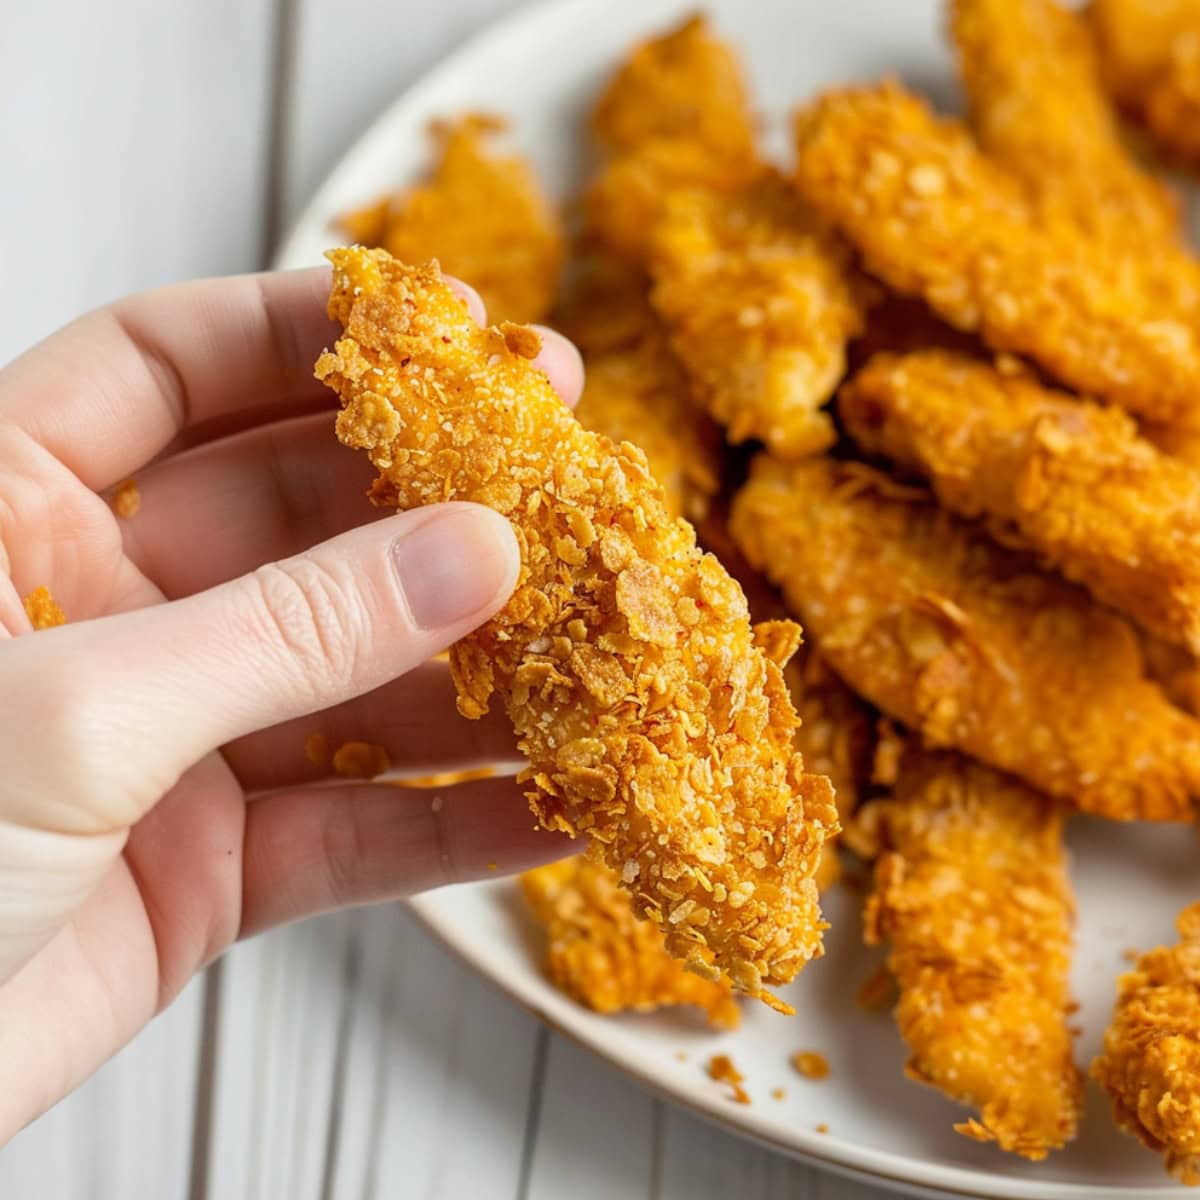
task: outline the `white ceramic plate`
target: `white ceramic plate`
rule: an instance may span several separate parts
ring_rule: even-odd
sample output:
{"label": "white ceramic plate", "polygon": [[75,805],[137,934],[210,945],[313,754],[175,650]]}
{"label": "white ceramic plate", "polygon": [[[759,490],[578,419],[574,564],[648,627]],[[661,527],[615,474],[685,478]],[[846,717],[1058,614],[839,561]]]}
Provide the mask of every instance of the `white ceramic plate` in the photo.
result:
{"label": "white ceramic plate", "polygon": [[[791,1021],[749,1004],[742,1029],[716,1036],[684,1013],[601,1018],[573,1004],[548,985],[540,971],[540,947],[509,880],[444,889],[416,901],[417,913],[446,944],[521,1004],[646,1085],[714,1121],[798,1157],[915,1194],[1089,1200],[1193,1195],[1166,1179],[1156,1158],[1114,1131],[1103,1096],[1091,1089],[1082,1134],[1072,1147],[1040,1164],[1027,1164],[951,1132],[962,1111],[901,1075],[905,1054],[888,1015],[861,1012],[851,999],[880,957],[860,946],[857,900],[841,891],[828,898],[828,956],[781,993],[799,1012]],[[696,0],[559,0],[518,14],[467,45],[399,100],[358,142],[315,197],[287,240],[278,262],[287,268],[314,263],[337,238],[333,216],[417,176],[428,164],[426,125],[429,118],[481,107],[512,117],[515,145],[534,160],[548,188],[563,198],[576,189],[582,173],[581,120],[598,86],[631,42],[682,16]],[[786,154],[784,118],[795,103],[819,87],[895,73],[951,106],[955,91],[937,0],[707,0],[716,25],[743,51],[767,125],[768,148]],[[1123,827],[1079,819],[1070,836],[1080,911],[1075,987],[1082,1006],[1078,1060],[1085,1065],[1097,1051],[1125,950],[1173,939],[1172,915],[1198,895],[1196,841],[1190,830]],[[736,1105],[704,1075],[701,1063],[715,1051],[728,1052],[746,1077],[752,1105]],[[833,1072],[824,1082],[806,1082],[788,1068],[788,1054],[801,1047],[825,1053]],[[779,1085],[787,1090],[783,1101],[769,1095]]]}

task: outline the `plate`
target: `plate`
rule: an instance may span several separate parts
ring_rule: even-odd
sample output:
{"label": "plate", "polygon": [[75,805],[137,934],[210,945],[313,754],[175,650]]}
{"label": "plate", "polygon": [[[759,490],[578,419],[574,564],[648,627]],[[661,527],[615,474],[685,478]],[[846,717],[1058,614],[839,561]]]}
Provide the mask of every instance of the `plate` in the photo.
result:
{"label": "plate", "polygon": [[[858,899],[840,888],[828,897],[828,955],[780,993],[798,1009],[792,1020],[747,1003],[742,1029],[717,1036],[683,1012],[600,1018],[564,998],[540,974],[541,946],[510,880],[438,890],[413,902],[417,913],[444,943],[517,1002],[651,1089],[715,1122],[796,1157],[910,1194],[1060,1200],[1126,1200],[1133,1192],[1161,1200],[1195,1195],[1167,1179],[1157,1158],[1114,1130],[1104,1096],[1090,1086],[1081,1136],[1070,1148],[1032,1165],[952,1133],[963,1111],[902,1075],[905,1053],[888,1014],[859,1010],[852,997],[881,959],[860,944]],[[427,123],[431,117],[480,108],[503,112],[513,119],[512,145],[533,160],[546,186],[559,198],[572,194],[584,174],[581,122],[600,84],[634,40],[657,31],[695,7],[686,0],[560,0],[519,13],[472,41],[396,102],[347,154],[298,221],[278,258],[280,267],[308,266],[340,238],[332,223],[335,215],[416,178],[428,165]],[[797,102],[823,86],[896,74],[948,107],[956,102],[951,60],[941,38],[941,7],[933,0],[709,0],[706,6],[719,30],[739,45],[764,116],[767,150],[786,155],[786,115]],[[1069,833],[1080,912],[1074,983],[1081,1004],[1078,1058],[1085,1065],[1097,1051],[1127,949],[1173,941],[1173,915],[1196,896],[1196,839],[1182,829],[1119,826],[1077,817]],[[751,1105],[737,1105],[701,1069],[714,1052],[728,1053],[746,1078]],[[787,1064],[796,1049],[817,1049],[830,1061],[831,1075],[820,1083],[803,1080]]]}

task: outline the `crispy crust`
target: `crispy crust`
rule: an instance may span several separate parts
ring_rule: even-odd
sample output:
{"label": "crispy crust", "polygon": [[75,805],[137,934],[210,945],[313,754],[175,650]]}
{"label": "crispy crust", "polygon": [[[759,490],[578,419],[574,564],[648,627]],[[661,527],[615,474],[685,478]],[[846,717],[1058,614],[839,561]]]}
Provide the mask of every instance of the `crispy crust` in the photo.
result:
{"label": "crispy crust", "polygon": [[1200,906],[1199,902],[1185,909],[1176,921],[1181,941],[1174,947],[1159,947],[1140,956],[1134,969],[1120,978],[1113,1019],[1105,1035],[1103,1053],[1092,1063],[1091,1074],[1112,1098],[1115,1121],[1149,1148],[1165,1153],[1167,1169],[1188,1185],[1200,1185]]}
{"label": "crispy crust", "polygon": [[958,329],[977,331],[992,348],[1026,355],[1076,390],[1103,398],[1154,420],[1200,425],[1200,333],[1190,317],[1152,288],[1134,256],[1112,252],[1099,255],[1085,233],[1060,222],[1043,228],[1014,180],[977,149],[960,123],[936,118],[925,103],[893,82],[878,86],[831,92],[801,113],[796,124],[798,149],[797,182],[806,200],[860,251],[865,268],[901,293],[918,296]]}
{"label": "crispy crust", "polygon": [[981,1120],[954,1127],[966,1135],[995,1142],[1003,1149],[1037,1161],[1074,1138],[1081,1110],[1082,1078],[1072,1059],[1070,976],[1073,908],[1062,838],[1063,819],[1060,807],[1012,779],[953,754],[932,754],[910,751],[891,798],[872,802],[865,811],[879,845],[874,891],[864,911],[866,941],[889,944],[888,964],[898,983],[897,1024],[912,1053],[906,1074],[979,1111]]}
{"label": "crispy crust", "polygon": [[1146,679],[1136,637],[1127,622],[1067,582],[1039,573],[1030,557],[1001,547],[935,505],[924,490],[903,489],[869,468],[820,460],[786,466],[761,456],[735,503],[731,530],[749,559],[777,581],[820,652],[850,685],[888,714],[921,733],[927,746],[957,748],[1085,810],[1116,819],[1191,820],[1200,786],[1200,723],[1168,704],[1160,689]]}
{"label": "crispy crust", "polygon": [[486,304],[490,320],[524,322],[542,319],[552,306],[564,258],[564,241],[559,219],[541,190],[530,164],[520,157],[501,157],[489,151],[488,140],[505,127],[501,119],[484,114],[470,114],[456,121],[432,126],[439,156],[427,182],[344,215],[340,222],[355,243],[384,247],[401,260],[422,262],[436,257],[447,272],[475,286]]}
{"label": "crispy crust", "polygon": [[1129,416],[1045,387],[1016,364],[1002,359],[995,365],[947,352],[931,351],[903,356],[877,356],[840,391],[839,412],[849,433],[868,454],[883,456],[929,480],[942,504],[966,517],[988,517],[999,524],[998,534],[1007,541],[1012,535],[1093,593],[1155,633],[1200,651],[1200,472],[1161,453],[1141,437]]}
{"label": "crispy crust", "polygon": [[372,493],[377,502],[407,508],[452,498],[481,502],[510,517],[523,549],[523,568],[516,592],[502,613],[453,648],[451,663],[464,716],[480,717],[495,696],[505,703],[530,766],[523,774],[532,806],[544,827],[584,835],[635,895],[637,912],[662,924],[670,952],[703,972],[724,968],[737,988],[758,996],[764,983],[788,982],[819,949],[822,926],[812,877],[825,839],[838,826],[829,781],[806,774],[791,745],[797,720],[779,669],[752,641],[745,598],[717,561],[697,550],[691,526],[669,516],[641,452],[583,430],[528,359],[538,351],[537,334],[515,327],[480,330],[434,268],[410,269],[378,251],[335,250],[330,314],[347,330],[334,351],[321,356],[316,371],[343,400],[337,431],[344,443],[367,450],[381,475]]}
{"label": "crispy crust", "polygon": [[552,982],[564,993],[600,1014],[626,1010],[649,1011],[666,1006],[693,1005],[703,1009],[714,1029],[736,1029],[741,1015],[728,979],[703,979],[667,953],[659,926],[636,915],[629,892],[621,888],[616,874],[608,867],[580,855],[526,872],[521,878],[522,894],[547,933],[547,967]]}
{"label": "crispy crust", "polygon": [[1200,0],[1092,0],[1088,12],[1107,85],[1120,103],[1143,121],[1163,148],[1175,156],[1200,166]]}
{"label": "crispy crust", "polygon": [[862,287],[854,283],[847,248],[817,222],[783,178],[770,170],[733,194],[712,190],[686,190],[670,197],[653,235],[650,263],[655,284],[651,300],[670,328],[672,344],[689,372],[700,399],[734,443],[758,438],[781,457],[796,457],[826,449],[836,438],[829,416],[821,410],[845,372],[847,342],[862,330],[865,305]]}

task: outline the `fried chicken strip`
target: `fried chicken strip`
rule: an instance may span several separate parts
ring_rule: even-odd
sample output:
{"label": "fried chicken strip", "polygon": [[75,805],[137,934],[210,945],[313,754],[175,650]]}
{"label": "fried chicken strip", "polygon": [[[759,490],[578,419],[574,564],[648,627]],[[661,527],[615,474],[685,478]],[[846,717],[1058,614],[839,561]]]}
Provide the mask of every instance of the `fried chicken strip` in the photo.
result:
{"label": "fried chicken strip", "polygon": [[929,480],[941,504],[967,517],[990,517],[1004,535],[1015,537],[1095,595],[1160,636],[1200,651],[1200,472],[1161,453],[1141,437],[1129,415],[1045,387],[1017,364],[1001,360],[995,365],[951,352],[931,351],[902,356],[879,355],[842,388],[838,409],[848,432],[866,453],[885,457]]}
{"label": "fried chicken strip", "polygon": [[1186,1184],[1200,1185],[1200,902],[1185,908],[1176,922],[1181,941],[1175,947],[1159,947],[1141,955],[1134,969],[1120,978],[1113,1019],[1105,1035],[1103,1053],[1092,1064],[1091,1073],[1109,1095],[1117,1123],[1151,1149],[1164,1153],[1168,1170]]}
{"label": "fried chicken strip", "polygon": [[960,123],[937,118],[922,101],[892,82],[880,86],[831,92],[797,117],[798,187],[816,212],[837,227],[861,253],[865,268],[902,294],[918,296],[958,329],[978,331],[991,348],[1026,355],[1073,389],[1112,402],[1148,418],[1196,426],[1200,419],[1200,328],[1149,284],[1135,256],[1097,252],[1085,233],[1060,223],[1042,229],[1014,180],[978,150]]}
{"label": "fried chicken strip", "polygon": [[387,197],[343,217],[341,223],[356,243],[382,246],[399,259],[422,262],[436,257],[446,271],[468,282],[480,292],[492,320],[522,322],[542,320],[553,303],[564,258],[564,240],[559,218],[543,193],[530,164],[520,157],[501,157],[489,151],[488,140],[505,127],[501,118],[473,113],[454,122],[437,122],[432,129],[440,154],[428,181],[391,198]]}
{"label": "fried chicken strip", "polygon": [[409,268],[377,250],[333,250],[334,280],[329,312],[346,333],[317,363],[317,374],[340,395],[339,438],[368,452],[380,475],[372,494],[377,503],[405,508],[456,498],[487,504],[509,518],[522,545],[523,566],[516,592],[501,614],[454,647],[450,661],[464,716],[480,717],[494,698],[504,702],[530,766],[521,776],[541,825],[591,837],[591,852],[612,867],[635,898],[635,911],[661,924],[669,951],[709,977],[724,969],[737,989],[767,998],[762,985],[787,982],[819,951],[822,928],[813,878],[824,840],[838,826],[829,781],[806,773],[791,744],[797,720],[779,668],[753,641],[744,596],[714,557],[701,554],[688,523],[670,517],[641,451],[583,430],[530,361],[539,347],[536,333],[518,326],[479,329],[434,267]]}
{"label": "fried chicken strip", "polygon": [[889,715],[920,733],[927,747],[957,748],[1083,810],[1118,819],[1191,820],[1200,786],[1200,723],[1171,706],[1145,675],[1136,637],[1129,623],[1071,584],[1039,572],[1030,557],[998,546],[932,502],[924,490],[903,489],[867,467],[820,460],[787,466],[762,455],[734,504],[732,532],[750,560],[777,582],[821,654],[853,688]]}
{"label": "fried chicken strip", "polygon": [[626,1010],[648,1011],[667,1006],[690,1005],[703,1009],[714,1029],[734,1029],[740,1022],[740,1012],[728,980],[701,978],[667,953],[659,926],[636,915],[632,897],[609,867],[580,855],[528,871],[521,876],[521,889],[530,909],[547,934],[547,966],[552,983],[565,994],[597,1012],[606,1014]]}
{"label": "fried chicken strip", "polygon": [[1093,0],[1087,11],[1096,39],[1105,80],[1119,103],[1145,122],[1152,135],[1171,154],[1200,166],[1200,0]]}
{"label": "fried chicken strip", "polygon": [[700,399],[734,444],[753,437],[766,443],[779,457],[798,457],[827,448],[836,437],[829,415],[821,410],[845,372],[847,342],[863,329],[864,293],[852,276],[848,248],[821,226],[783,178],[770,170],[736,193],[694,189],[672,195],[652,239],[650,266],[655,285],[651,299],[671,331],[672,345],[689,372]]}
{"label": "fried chicken strip", "polygon": [[891,796],[871,803],[862,815],[880,851],[875,867],[875,888],[864,911],[866,941],[889,946],[888,966],[898,981],[897,1024],[911,1052],[906,1074],[979,1111],[980,1118],[954,1127],[966,1136],[996,1142],[1000,1148],[1037,1161],[1075,1137],[1081,1109],[1083,1080],[1072,1059],[1070,975],[1074,905],[1068,880],[1059,805],[1012,779],[952,753],[908,752]]}
{"label": "fried chicken strip", "polygon": [[1033,200],[1055,216],[1077,223],[1093,238],[1117,240],[1160,252],[1178,241],[1180,218],[1178,201],[1159,180],[1132,159],[1122,143],[1116,119],[1103,88],[1090,33],[1081,17],[1053,0],[951,0],[950,24],[968,102],[970,124],[982,149],[1017,178]]}

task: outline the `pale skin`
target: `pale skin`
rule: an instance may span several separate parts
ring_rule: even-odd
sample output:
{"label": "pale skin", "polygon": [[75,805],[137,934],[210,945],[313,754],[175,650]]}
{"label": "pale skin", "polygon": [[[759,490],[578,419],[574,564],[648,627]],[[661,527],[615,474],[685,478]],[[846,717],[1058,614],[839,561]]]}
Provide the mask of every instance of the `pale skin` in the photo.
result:
{"label": "pale skin", "polygon": [[[241,936],[334,908],[396,898],[441,884],[519,870],[570,852],[569,840],[536,830],[518,785],[505,776],[456,785],[436,793],[340,779],[305,758],[306,735],[381,743],[404,773],[458,770],[516,757],[511,730],[502,713],[471,723],[458,718],[447,667],[429,659],[503,607],[516,581],[520,555],[509,525],[490,511],[463,503],[383,516],[363,498],[372,473],[364,458],[338,445],[332,431],[334,398],[312,379],[312,362],[338,332],[324,315],[327,269],[199,282],[134,297],[80,319],[0,371],[0,1079],[0,1144],[84,1080],[178,994],[189,978]],[[568,404],[583,387],[579,356],[565,339],[547,332],[539,362]],[[48,587],[71,623],[34,633],[21,599],[39,585]],[[125,520],[110,505],[111,490],[131,476],[137,480],[141,509]],[[477,295],[460,287],[475,317],[484,317]]]}

